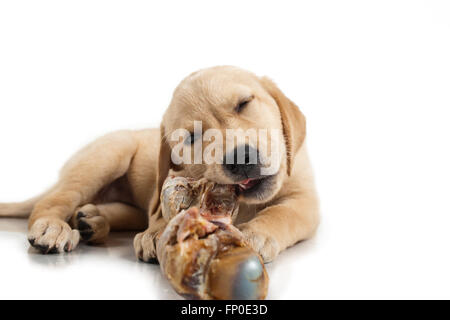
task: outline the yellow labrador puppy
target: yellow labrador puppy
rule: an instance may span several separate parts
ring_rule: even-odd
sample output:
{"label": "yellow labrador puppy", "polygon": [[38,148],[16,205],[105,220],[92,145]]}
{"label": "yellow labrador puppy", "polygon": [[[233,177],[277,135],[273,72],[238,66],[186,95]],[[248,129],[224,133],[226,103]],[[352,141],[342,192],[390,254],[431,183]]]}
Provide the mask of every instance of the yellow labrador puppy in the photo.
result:
{"label": "yellow labrador puppy", "polygon": [[[305,118],[296,105],[286,97],[272,81],[234,67],[223,66],[201,70],[188,76],[177,88],[162,121],[161,128],[136,131],[121,131],[104,136],[81,150],[65,165],[55,186],[42,195],[22,203],[0,204],[0,216],[29,217],[29,243],[43,253],[71,252],[81,240],[92,243],[104,242],[110,231],[145,230],[134,238],[136,257],[147,262],[156,262],[155,239],[165,225],[160,209],[159,196],[163,182],[169,174],[192,177],[198,179],[203,177],[222,184],[234,184],[240,199],[238,225],[253,248],[268,262],[273,260],[279,252],[313,235],[319,223],[318,204],[312,171],[304,144],[305,134]],[[216,159],[223,156],[223,161],[208,162],[202,161],[180,161],[195,153],[196,148],[184,149],[175,156],[175,149],[195,146],[206,149],[212,143],[211,134],[207,137],[206,132],[216,133],[215,140],[223,139],[223,150],[216,149],[212,154]],[[248,129],[272,134],[269,139],[250,139]],[[273,171],[262,175],[263,168],[274,167]],[[239,161],[238,155],[243,156],[243,161]],[[178,132],[178,140],[172,137]],[[198,134],[198,125],[203,128]]]}

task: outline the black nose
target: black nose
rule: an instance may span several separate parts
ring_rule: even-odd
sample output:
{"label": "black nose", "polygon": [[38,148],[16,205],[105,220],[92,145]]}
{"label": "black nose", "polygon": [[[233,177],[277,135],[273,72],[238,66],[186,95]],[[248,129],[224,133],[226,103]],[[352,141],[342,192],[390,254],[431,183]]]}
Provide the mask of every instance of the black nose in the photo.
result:
{"label": "black nose", "polygon": [[259,177],[260,173],[259,167],[259,157],[257,149],[247,145],[237,147],[231,152],[224,157],[223,164],[225,171],[237,177],[245,179],[248,178],[254,178]]}

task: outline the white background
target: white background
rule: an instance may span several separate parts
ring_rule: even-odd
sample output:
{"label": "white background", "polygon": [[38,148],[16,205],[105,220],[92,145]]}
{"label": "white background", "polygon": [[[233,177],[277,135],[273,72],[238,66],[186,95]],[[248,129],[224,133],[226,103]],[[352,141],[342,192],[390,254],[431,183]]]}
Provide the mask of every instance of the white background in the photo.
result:
{"label": "white background", "polygon": [[[115,129],[157,127],[175,87],[183,77],[200,68],[226,64],[239,66],[274,79],[289,97],[298,104],[308,118],[308,145],[316,174],[322,207],[322,225],[316,237],[287,251],[268,267],[271,279],[269,299],[354,298],[450,298],[450,153],[450,7],[448,1],[288,1],[21,1],[0,1],[0,201],[21,200],[39,193],[56,180],[58,170],[73,152],[94,138]],[[83,246],[69,256],[39,256],[28,250],[25,221],[0,220],[0,298],[177,298],[156,267],[136,262],[132,251],[132,235],[117,234],[106,247],[95,248]]]}

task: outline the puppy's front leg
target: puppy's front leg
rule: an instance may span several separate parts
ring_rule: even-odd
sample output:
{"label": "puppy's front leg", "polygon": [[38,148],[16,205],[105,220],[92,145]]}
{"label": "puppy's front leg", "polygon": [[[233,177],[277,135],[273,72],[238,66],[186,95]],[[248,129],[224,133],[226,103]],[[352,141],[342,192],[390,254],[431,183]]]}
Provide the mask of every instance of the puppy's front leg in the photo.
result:
{"label": "puppy's front leg", "polygon": [[70,252],[77,246],[80,236],[78,230],[72,230],[68,222],[77,208],[91,202],[99,191],[126,173],[136,152],[138,144],[132,132],[124,131],[110,134],[99,139],[75,155],[64,167],[59,181],[54,189],[36,204],[30,216],[28,238],[31,245],[37,248],[43,253],[60,253],[65,251]]}
{"label": "puppy's front leg", "polygon": [[265,263],[272,261],[281,251],[295,244],[312,236],[317,228],[319,221],[318,206],[318,202],[315,195],[300,194],[287,199],[281,200],[274,205],[266,208],[258,213],[256,217],[247,223],[239,225],[239,229],[243,232],[249,245],[262,256]]}
{"label": "puppy's front leg", "polygon": [[162,216],[160,212],[155,213],[157,214],[150,216],[149,228],[145,231],[141,233],[137,234],[134,240],[134,246],[136,257],[140,260],[144,262],[151,263],[158,263],[156,252],[156,242],[160,233],[163,231],[167,224],[165,220]]}

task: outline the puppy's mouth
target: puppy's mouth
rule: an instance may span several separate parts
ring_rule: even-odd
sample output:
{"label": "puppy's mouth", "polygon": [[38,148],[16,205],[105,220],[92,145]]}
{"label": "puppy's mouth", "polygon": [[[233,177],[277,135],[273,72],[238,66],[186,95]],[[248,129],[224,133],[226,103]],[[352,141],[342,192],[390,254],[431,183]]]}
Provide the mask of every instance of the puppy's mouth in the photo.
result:
{"label": "puppy's mouth", "polygon": [[249,178],[245,180],[244,180],[237,184],[238,187],[240,192],[243,192],[251,189],[261,182],[262,179],[253,179]]}
{"label": "puppy's mouth", "polygon": [[270,190],[276,176],[265,176],[258,178],[249,178],[235,184],[236,191],[237,195],[246,198],[258,198],[262,200]]}

